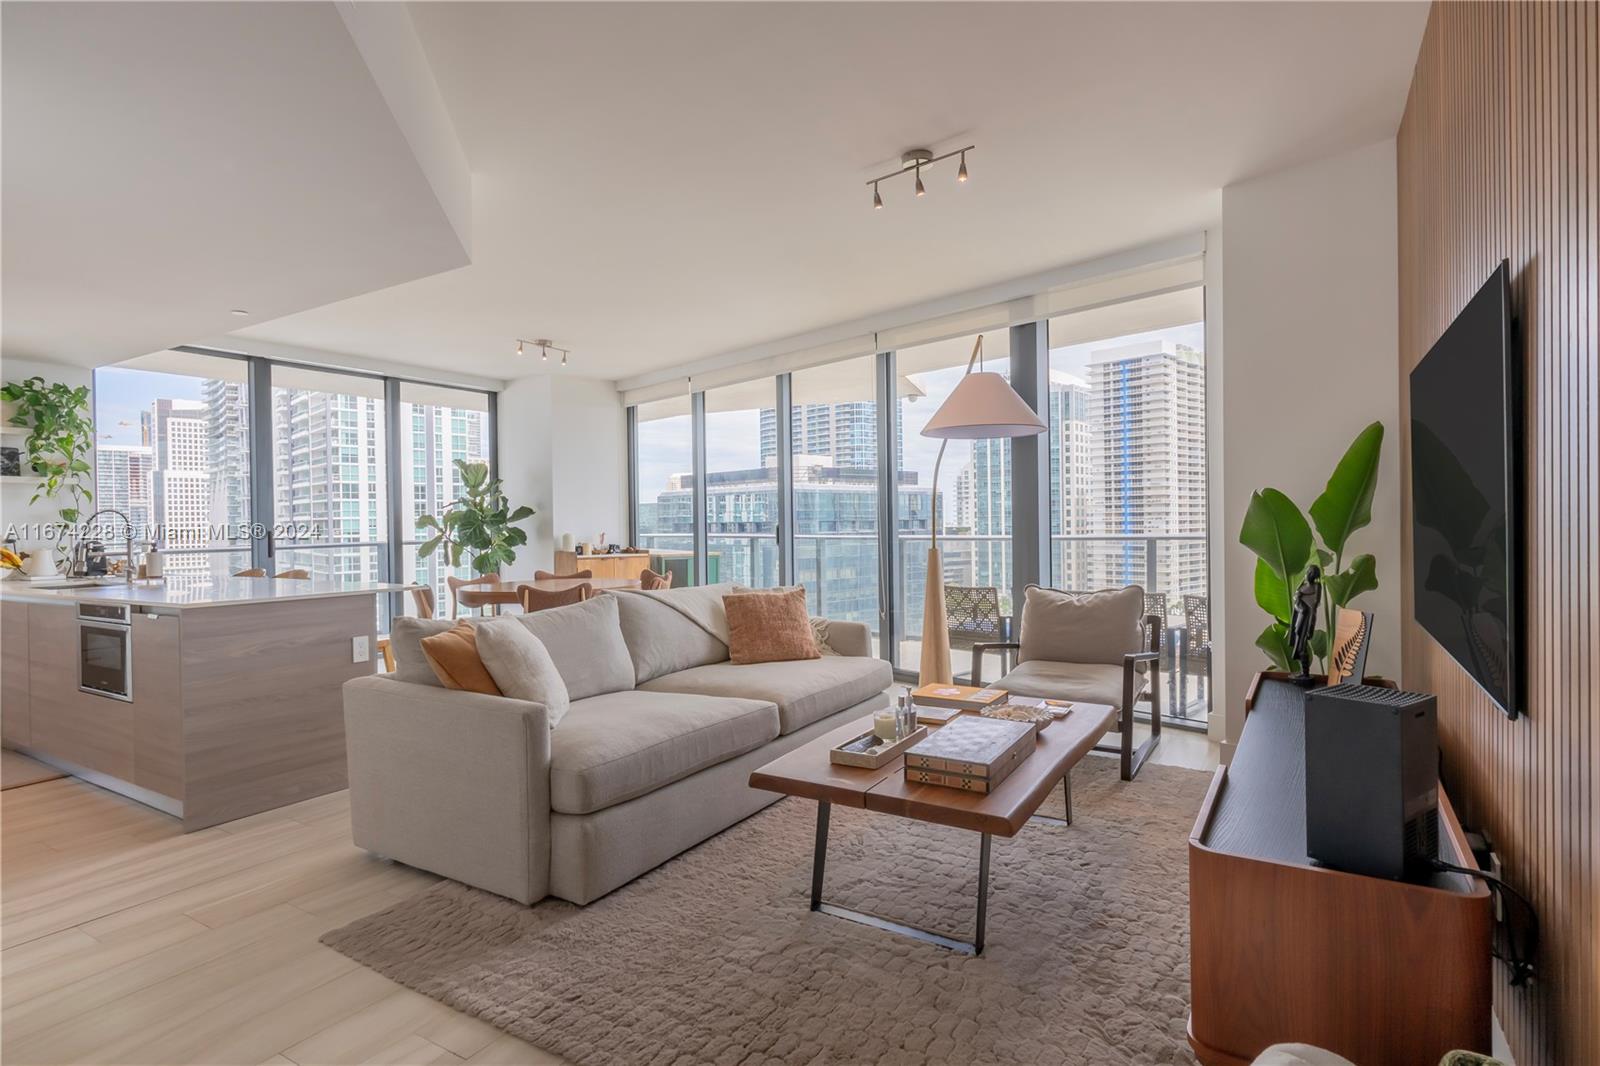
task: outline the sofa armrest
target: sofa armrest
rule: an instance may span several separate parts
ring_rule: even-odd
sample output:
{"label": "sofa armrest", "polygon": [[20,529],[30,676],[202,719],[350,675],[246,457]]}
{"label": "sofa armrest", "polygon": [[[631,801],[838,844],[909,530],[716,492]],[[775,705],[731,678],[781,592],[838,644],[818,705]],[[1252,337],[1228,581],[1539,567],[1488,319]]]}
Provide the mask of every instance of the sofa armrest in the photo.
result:
{"label": "sofa armrest", "polygon": [[343,686],[353,839],[363,849],[529,904],[544,897],[548,889],[550,733],[546,708],[541,704],[402,682],[380,674],[351,680]]}
{"label": "sofa armrest", "polygon": [[866,623],[840,620],[814,619],[814,622],[822,622],[825,628],[827,646],[842,656],[869,657],[873,655],[871,644],[871,629]]}

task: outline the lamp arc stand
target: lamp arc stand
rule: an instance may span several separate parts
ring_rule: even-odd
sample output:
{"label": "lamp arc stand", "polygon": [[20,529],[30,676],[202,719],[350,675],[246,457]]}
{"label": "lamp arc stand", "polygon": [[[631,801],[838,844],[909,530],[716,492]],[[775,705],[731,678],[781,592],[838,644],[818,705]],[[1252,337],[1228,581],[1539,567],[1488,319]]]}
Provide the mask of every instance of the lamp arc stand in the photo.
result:
{"label": "lamp arc stand", "polygon": [[[939,522],[939,496],[938,477],[948,442],[947,438],[941,440],[933,473],[930,510],[930,545],[927,561],[919,679],[919,686],[933,684],[949,684],[953,681],[944,590],[942,576],[942,562],[938,544]],[[979,333],[963,377],[970,375],[981,354],[983,338]]]}

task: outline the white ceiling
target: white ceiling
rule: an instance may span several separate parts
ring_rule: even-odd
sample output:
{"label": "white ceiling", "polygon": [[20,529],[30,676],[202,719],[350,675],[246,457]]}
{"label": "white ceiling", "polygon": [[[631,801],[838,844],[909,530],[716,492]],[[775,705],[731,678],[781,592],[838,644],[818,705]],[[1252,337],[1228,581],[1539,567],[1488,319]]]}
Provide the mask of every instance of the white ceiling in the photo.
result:
{"label": "white ceiling", "polygon": [[[388,57],[353,38],[355,26],[386,32],[391,50],[408,28],[399,7],[347,24],[333,3],[6,3],[3,8],[3,260],[4,355],[97,366],[463,265],[468,256],[454,222],[465,222],[467,167],[453,142],[461,174],[461,209],[451,218],[447,151],[385,95],[407,91],[403,55]],[[385,73],[383,88],[368,63]]]}
{"label": "white ceiling", "polygon": [[[839,4],[608,4],[446,3],[410,5],[412,20],[472,174],[471,265],[244,328],[235,336],[503,379],[543,370],[514,356],[514,338],[547,336],[575,351],[568,373],[621,379],[1202,228],[1217,221],[1222,185],[1394,134],[1428,10],[1425,3]],[[950,163],[927,172],[928,196],[913,201],[907,179],[884,185],[885,211],[873,212],[864,179],[887,168],[903,148],[972,143],[971,182],[957,187]],[[283,204],[253,197],[237,202],[240,222],[275,227]],[[11,227],[11,130],[7,129],[7,226]],[[269,127],[285,118],[263,109],[246,117]],[[240,265],[225,259],[205,265],[223,278]],[[170,160],[172,152],[153,140],[148,153]]]}

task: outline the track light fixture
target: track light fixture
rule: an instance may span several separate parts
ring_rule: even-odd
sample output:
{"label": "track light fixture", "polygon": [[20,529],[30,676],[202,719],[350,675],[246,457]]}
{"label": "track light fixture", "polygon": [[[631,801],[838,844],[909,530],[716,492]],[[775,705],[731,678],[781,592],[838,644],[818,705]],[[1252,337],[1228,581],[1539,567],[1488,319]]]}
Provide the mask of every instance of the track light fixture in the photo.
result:
{"label": "track light fixture", "polygon": [[518,337],[517,342],[517,353],[520,357],[523,353],[525,345],[539,349],[541,360],[547,362],[551,351],[561,353],[561,366],[568,366],[569,349],[561,348],[548,339],[525,340]]}
{"label": "track light fixture", "polygon": [[973,144],[936,156],[927,148],[912,149],[902,153],[902,165],[900,170],[871,179],[865,182],[873,188],[873,209],[882,209],[883,203],[878,184],[910,171],[914,176],[914,195],[920,198],[927,193],[921,173],[923,168],[952,157],[959,157],[960,164],[956,179],[960,183],[966,183],[969,179],[966,156],[969,151],[976,150]]}

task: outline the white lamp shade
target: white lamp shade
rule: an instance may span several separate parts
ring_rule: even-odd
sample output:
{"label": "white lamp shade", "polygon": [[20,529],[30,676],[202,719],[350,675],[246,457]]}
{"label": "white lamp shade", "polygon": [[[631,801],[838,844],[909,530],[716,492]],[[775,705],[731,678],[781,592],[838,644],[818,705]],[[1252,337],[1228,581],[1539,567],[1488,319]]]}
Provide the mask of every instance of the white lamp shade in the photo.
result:
{"label": "white lamp shade", "polygon": [[998,372],[975,372],[964,377],[921,432],[926,437],[953,439],[981,439],[1015,437],[1040,434],[1047,429],[1046,423],[1024,402]]}

